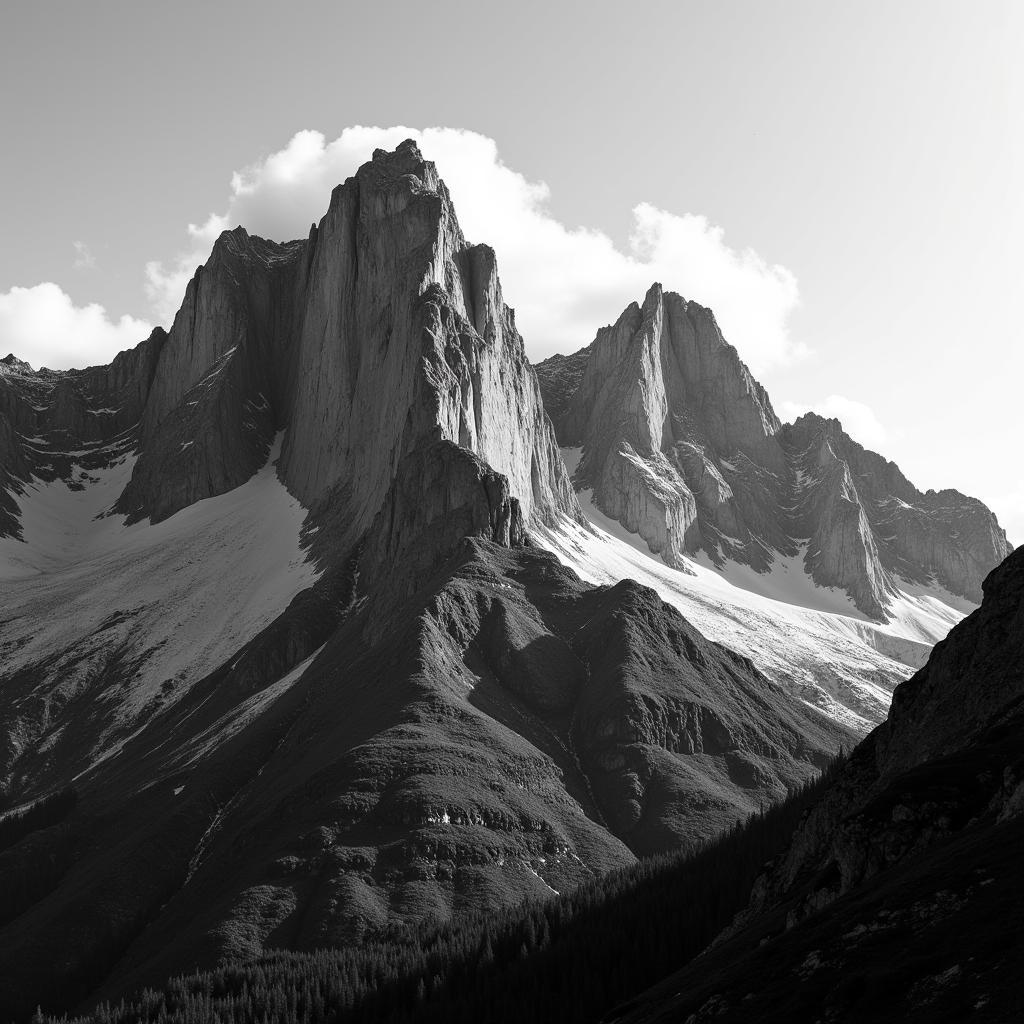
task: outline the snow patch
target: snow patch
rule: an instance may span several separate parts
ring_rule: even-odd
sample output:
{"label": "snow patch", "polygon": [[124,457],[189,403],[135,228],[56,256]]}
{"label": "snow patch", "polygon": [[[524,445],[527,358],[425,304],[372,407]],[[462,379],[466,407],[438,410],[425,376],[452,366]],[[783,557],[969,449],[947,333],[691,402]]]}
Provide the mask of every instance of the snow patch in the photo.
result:
{"label": "snow patch", "polygon": [[135,456],[123,456],[104,469],[91,470],[90,482],[79,491],[62,482],[31,481],[20,498],[24,539],[0,538],[0,619],[6,622],[0,641],[0,675],[8,676],[49,659],[46,686],[76,692],[90,689],[112,661],[117,661],[119,686],[98,690],[95,699],[111,702],[110,723],[90,759],[93,764],[117,753],[157,706],[169,706],[277,617],[297,593],[313,584],[319,573],[306,561],[299,538],[305,511],[278,480],[274,465],[282,446],[278,435],[266,465],[245,484],[225,494],[199,501],[155,526],[145,521],[126,526],[124,517],[109,512],[130,478]]}
{"label": "snow patch", "polygon": [[[866,618],[842,591],[817,586],[803,567],[804,547],[793,557],[776,554],[771,570],[763,575],[733,561],[716,568],[704,553],[688,561],[687,572],[670,568],[641,538],[595,508],[589,489],[576,495],[591,527],[581,526],[566,517],[556,527],[536,530],[537,539],[586,581],[601,585],[631,578],[656,590],[663,600],[679,609],[701,633],[751,658],[767,676],[831,717],[864,732],[886,716],[894,687],[925,661],[931,649],[974,605],[937,588],[901,583],[886,624]],[[561,450],[571,476],[578,467],[582,449]]]}

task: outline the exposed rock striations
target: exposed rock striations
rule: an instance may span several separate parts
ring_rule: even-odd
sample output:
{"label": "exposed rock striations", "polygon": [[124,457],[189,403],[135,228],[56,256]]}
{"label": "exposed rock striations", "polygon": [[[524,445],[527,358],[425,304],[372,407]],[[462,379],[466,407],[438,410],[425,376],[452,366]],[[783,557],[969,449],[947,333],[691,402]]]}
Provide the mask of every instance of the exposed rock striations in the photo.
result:
{"label": "exposed rock striations", "polygon": [[846,572],[850,581],[837,584],[863,593],[859,606],[866,607],[873,598],[883,607],[886,588],[896,575],[918,583],[934,582],[976,603],[982,600],[981,584],[988,572],[1013,550],[994,515],[979,501],[951,489],[922,492],[910,483],[895,464],[857,444],[843,430],[840,421],[808,413],[781,429],[780,439],[796,472],[793,519],[796,535],[812,537],[806,563],[815,579],[826,584]]}
{"label": "exposed rock striations", "polygon": [[557,511],[579,516],[511,310],[503,304],[493,250],[465,243],[444,183],[411,142],[390,153],[381,151],[333,194],[329,210],[307,241],[276,245],[237,230],[224,234],[191,283],[164,350],[141,430],[141,459],[120,507],[158,519],[202,497],[236,487],[263,462],[274,430],[289,427],[278,471],[289,489],[317,515],[331,515],[337,550],[350,548],[371,524],[404,457],[439,436],[470,450],[507,478],[526,519],[550,520]]}
{"label": "exposed rock striations", "polygon": [[139,457],[131,480],[116,506],[132,521],[147,517],[156,523],[201,499],[226,492],[246,481],[264,463],[275,433],[285,422],[289,375],[286,344],[293,331],[304,245],[299,243],[278,244],[248,235],[242,227],[220,235],[206,264],[200,267],[187,287],[185,297],[162,349],[139,429]]}
{"label": "exposed rock striations", "polygon": [[558,511],[580,516],[512,312],[503,304],[493,251],[482,245],[469,246],[462,236],[446,188],[410,142],[391,154],[380,153],[333,194],[330,209],[313,236],[304,313],[298,335],[294,396],[282,464],[282,478],[304,503],[316,510],[328,501],[356,537],[372,522],[403,456],[439,436],[474,452],[509,481],[510,492],[520,503],[525,520],[550,521]]}
{"label": "exposed rock striations", "polygon": [[275,432],[288,428],[278,473],[318,521],[331,521],[331,539],[316,554],[344,560],[373,522],[405,457],[440,438],[472,451],[506,479],[526,523],[581,516],[511,310],[504,305],[493,250],[465,242],[445,185],[411,141],[391,153],[381,152],[334,191],[328,212],[306,240],[281,244],[250,236],[241,227],[220,235],[206,264],[197,270],[169,334],[159,331],[134,354],[121,354],[108,369],[32,374],[11,357],[0,380],[0,435],[6,484],[1,526],[16,534],[16,480],[24,480],[41,460],[24,457],[25,439],[62,430],[67,451],[136,427],[139,458],[115,509],[134,520],[160,521],[197,501],[243,484],[265,461]]}
{"label": "exposed rock striations", "polygon": [[809,413],[790,425],[780,424],[767,395],[720,332],[711,311],[653,285],[641,306],[632,303],[613,326],[602,328],[591,346],[571,357],[556,356],[538,366],[538,376],[561,445],[583,448],[575,479],[577,488],[592,489],[595,506],[640,536],[669,564],[685,569],[685,556],[704,552],[718,565],[730,560],[767,572],[776,558],[803,554],[805,568],[818,585],[845,589],[861,612],[884,619],[899,577],[923,584],[936,583],[972,601],[980,600],[980,581],[1011,549],[993,514],[979,502],[952,491],[920,493],[894,465],[853,442],[838,423]]}

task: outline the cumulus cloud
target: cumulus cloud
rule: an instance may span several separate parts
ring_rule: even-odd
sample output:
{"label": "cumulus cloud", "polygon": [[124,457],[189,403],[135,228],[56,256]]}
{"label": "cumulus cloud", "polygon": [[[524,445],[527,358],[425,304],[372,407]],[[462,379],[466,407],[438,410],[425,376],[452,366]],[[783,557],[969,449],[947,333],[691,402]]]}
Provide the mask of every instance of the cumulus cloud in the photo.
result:
{"label": "cumulus cloud", "polygon": [[640,300],[653,281],[713,308],[724,333],[755,371],[800,357],[802,350],[788,335],[787,318],[800,300],[796,279],[785,267],[771,264],[751,249],[735,249],[726,243],[723,230],[694,213],[676,214],[642,202],[632,210],[632,227],[626,246],[619,247],[599,229],[565,226],[549,211],[550,190],[544,182],[532,181],[503,163],[494,140],[474,132],[445,128],[414,129],[399,127],[349,127],[331,142],[318,131],[300,131],[281,150],[234,174],[225,210],[189,227],[190,247],[168,265],[154,261],[147,265],[147,291],[159,318],[168,323],[181,301],[189,277],[222,229],[241,224],[253,233],[280,240],[302,237],[326,210],[332,188],[349,176],[379,148],[393,148],[406,138],[415,138],[427,158],[435,161],[452,194],[463,231],[472,242],[488,242],[497,252],[505,298],[514,308],[532,358],[540,359],[556,351],[571,352],[591,341],[597,327],[613,321],[630,301]]}
{"label": "cumulus cloud", "polygon": [[94,303],[79,308],[57,284],[45,282],[31,287],[14,287],[0,295],[0,347],[4,354],[11,352],[35,366],[61,369],[108,363],[117,352],[133,346],[147,337],[153,328],[149,323],[126,315],[115,321],[109,318],[104,307]]}
{"label": "cumulus cloud", "polygon": [[787,401],[778,403],[777,411],[783,420],[792,421],[804,413],[813,411],[824,417],[839,419],[848,434],[865,447],[875,450],[887,440],[888,433],[874,412],[868,405],[841,395],[833,394],[810,404]]}

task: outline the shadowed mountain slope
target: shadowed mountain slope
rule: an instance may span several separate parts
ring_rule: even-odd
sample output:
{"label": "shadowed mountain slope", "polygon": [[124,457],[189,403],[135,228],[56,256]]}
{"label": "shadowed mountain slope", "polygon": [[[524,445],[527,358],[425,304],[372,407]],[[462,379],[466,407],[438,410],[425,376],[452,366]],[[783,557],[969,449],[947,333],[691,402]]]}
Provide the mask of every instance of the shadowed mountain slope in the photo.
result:
{"label": "shadowed mountain slope", "polygon": [[[77,783],[78,804],[61,824],[35,832],[0,856],[4,877],[30,879],[38,862],[60,864],[47,892],[27,892],[7,913],[1,935],[3,1005],[30,1010],[45,985],[51,1000],[82,1000],[109,970],[108,994],[222,958],[245,959],[272,945],[303,949],[345,944],[396,922],[453,917],[571,888],[642,853],[696,844],[808,778],[848,734],[775,688],[743,659],[704,640],[651,592],[627,582],[608,589],[585,586],[545,551],[497,546],[487,526],[481,540],[455,545],[457,555],[403,601],[389,580],[377,595],[351,588],[364,574],[359,562],[347,578],[324,577],[273,625]],[[488,503],[484,470],[479,507]]]}
{"label": "shadowed mountain slope", "polygon": [[983,604],[936,647],[927,665],[896,691],[890,718],[863,742],[793,836],[791,846],[756,883],[749,908],[714,948],[614,1017],[622,1021],[813,1019],[836,1021],[887,1020],[902,1017],[930,1021],[1018,1019],[1024,1010],[1020,977],[1024,899],[1019,853],[1024,836],[1024,758],[1020,742],[1024,718],[1024,551],[1008,557],[985,581]]}

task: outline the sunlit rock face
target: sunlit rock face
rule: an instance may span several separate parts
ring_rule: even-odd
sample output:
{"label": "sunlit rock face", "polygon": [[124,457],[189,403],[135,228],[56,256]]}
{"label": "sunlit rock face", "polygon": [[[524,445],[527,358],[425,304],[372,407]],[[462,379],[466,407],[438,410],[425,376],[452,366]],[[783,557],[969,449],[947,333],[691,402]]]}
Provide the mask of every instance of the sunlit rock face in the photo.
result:
{"label": "sunlit rock face", "polygon": [[575,480],[577,488],[591,490],[594,505],[644,539],[669,564],[685,570],[685,556],[704,552],[717,565],[734,562],[767,572],[777,556],[803,555],[803,565],[818,585],[843,589],[863,613],[884,619],[898,577],[921,583],[935,583],[976,603],[983,578],[1011,549],[993,514],[979,502],[953,491],[920,493],[893,464],[853,442],[838,422],[809,414],[786,426],[779,422],[768,396],[720,332],[712,312],[654,284],[641,305],[630,304],[614,325],[600,329],[592,345],[570,357],[556,356],[537,366],[538,377],[561,445],[583,448]]}
{"label": "sunlit rock face", "polygon": [[276,429],[289,428],[278,470],[284,482],[306,507],[348,525],[338,545],[355,543],[376,515],[403,458],[423,445],[444,438],[475,453],[507,479],[526,520],[550,521],[558,512],[580,517],[512,312],[504,304],[493,250],[464,240],[445,185],[411,142],[390,153],[380,152],[334,192],[327,213],[306,240],[281,244],[250,236],[241,227],[223,234],[192,282],[162,350],[139,429],[140,460],[118,507],[132,517],[159,520],[196,501],[239,485],[263,463]]}
{"label": "sunlit rock face", "polygon": [[548,520],[559,511],[578,513],[512,312],[503,304],[494,253],[486,246],[465,243],[445,186],[411,143],[390,154],[380,153],[333,194],[331,205],[312,242],[303,318],[297,336],[295,387],[283,467],[284,479],[305,504],[316,505],[327,488],[359,478],[361,493],[345,494],[354,522],[361,523],[378,508],[400,458],[436,434],[473,451],[506,477],[527,521],[535,515]]}

